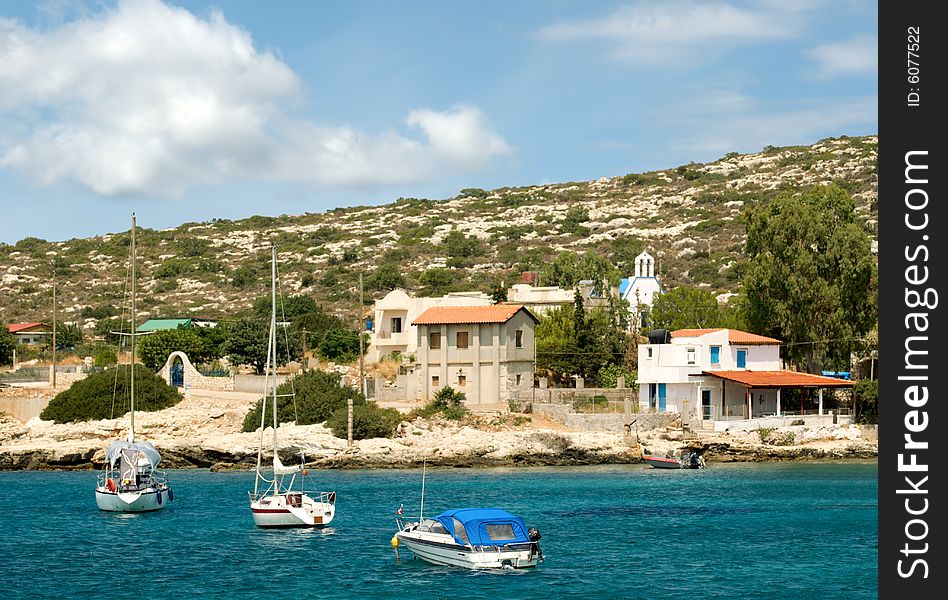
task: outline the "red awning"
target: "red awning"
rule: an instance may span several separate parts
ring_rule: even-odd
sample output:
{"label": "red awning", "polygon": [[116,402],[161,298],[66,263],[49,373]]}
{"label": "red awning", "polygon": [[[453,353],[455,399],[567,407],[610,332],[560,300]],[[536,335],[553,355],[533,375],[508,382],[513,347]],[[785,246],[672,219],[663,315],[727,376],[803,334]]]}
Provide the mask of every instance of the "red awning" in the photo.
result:
{"label": "red awning", "polygon": [[837,388],[852,387],[854,382],[846,380],[798,372],[781,370],[783,371],[702,371],[702,375],[710,376],[740,384],[750,388]]}

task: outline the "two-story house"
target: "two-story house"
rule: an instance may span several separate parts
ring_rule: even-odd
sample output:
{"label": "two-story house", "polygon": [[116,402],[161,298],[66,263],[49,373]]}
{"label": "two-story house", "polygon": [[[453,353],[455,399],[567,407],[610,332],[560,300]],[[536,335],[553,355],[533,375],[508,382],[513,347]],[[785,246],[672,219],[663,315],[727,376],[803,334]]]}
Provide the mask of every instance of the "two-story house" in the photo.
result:
{"label": "two-story house", "polygon": [[851,381],[784,370],[780,356],[780,340],[733,329],[686,329],[669,332],[659,329],[650,333],[649,343],[638,345],[638,364],[639,401],[642,409],[664,412],[669,411],[681,413],[685,422],[748,419],[769,416],[780,416],[788,412],[787,398],[781,395],[791,389],[796,397],[802,398],[802,390],[816,389],[819,398],[818,414],[823,414],[823,389],[852,387]]}
{"label": "two-story house", "polygon": [[419,315],[430,308],[440,306],[489,306],[492,302],[489,296],[480,292],[464,292],[450,293],[441,297],[414,297],[397,288],[375,302],[369,349],[366,358],[371,362],[379,362],[383,357],[396,353],[408,357],[416,354],[418,334],[413,322]]}
{"label": "two-story house", "polygon": [[510,304],[497,305],[465,307],[454,306],[429,308],[412,321],[417,330],[417,353],[413,371],[418,397],[426,401],[441,388],[449,386],[465,394],[469,405],[497,404],[506,401],[511,391],[532,388],[534,379],[535,353],[534,329],[538,319],[522,305]]}

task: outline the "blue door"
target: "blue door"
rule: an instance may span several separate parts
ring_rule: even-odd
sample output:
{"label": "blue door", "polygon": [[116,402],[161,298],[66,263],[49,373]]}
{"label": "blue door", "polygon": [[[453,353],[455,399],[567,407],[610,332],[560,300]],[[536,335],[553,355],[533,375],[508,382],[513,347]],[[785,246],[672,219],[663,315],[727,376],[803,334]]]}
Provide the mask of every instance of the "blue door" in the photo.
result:
{"label": "blue door", "polygon": [[172,365],[170,370],[171,380],[171,385],[177,387],[182,387],[184,383],[184,368],[183,364],[179,362],[179,363]]}
{"label": "blue door", "polygon": [[666,384],[660,383],[658,386],[658,408],[659,412],[665,412],[666,408]]}
{"label": "blue door", "polygon": [[746,368],[746,358],[747,350],[737,350],[737,368]]}

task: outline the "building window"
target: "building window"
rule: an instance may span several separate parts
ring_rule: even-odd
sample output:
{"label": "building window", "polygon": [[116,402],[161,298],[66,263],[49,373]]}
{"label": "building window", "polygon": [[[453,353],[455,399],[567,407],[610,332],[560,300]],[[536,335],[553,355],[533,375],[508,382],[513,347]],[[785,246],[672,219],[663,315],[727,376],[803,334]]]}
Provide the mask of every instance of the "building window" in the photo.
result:
{"label": "building window", "polygon": [[467,331],[458,331],[456,335],[456,347],[460,349],[464,349],[468,348],[469,342],[469,335]]}
{"label": "building window", "polygon": [[515,342],[516,348],[522,348],[523,346],[523,330],[522,330],[517,329],[515,335]]}
{"label": "building window", "polygon": [[438,387],[440,384],[440,380],[439,376],[432,376],[431,381],[432,379],[432,387]]}
{"label": "building window", "polygon": [[746,349],[742,349],[737,351],[737,368],[746,368],[746,361],[747,351]]}
{"label": "building window", "polygon": [[391,333],[402,333],[402,317],[393,317],[391,320]]}
{"label": "building window", "polygon": [[519,386],[521,385],[522,380],[522,376],[521,374],[517,374],[516,377],[516,385]]}
{"label": "building window", "polygon": [[458,386],[462,386],[466,385],[466,376],[464,375],[460,375],[459,373],[458,378]]}
{"label": "building window", "polygon": [[653,356],[653,348],[649,347],[646,350],[646,357],[647,359],[651,359]]}
{"label": "building window", "polygon": [[696,348],[687,348],[686,354],[687,356],[687,364],[692,365],[696,363]]}
{"label": "building window", "polygon": [[429,349],[441,349],[441,337],[440,332],[435,331],[429,333]]}
{"label": "building window", "polygon": [[713,365],[720,365],[720,354],[721,346],[710,346],[710,363]]}

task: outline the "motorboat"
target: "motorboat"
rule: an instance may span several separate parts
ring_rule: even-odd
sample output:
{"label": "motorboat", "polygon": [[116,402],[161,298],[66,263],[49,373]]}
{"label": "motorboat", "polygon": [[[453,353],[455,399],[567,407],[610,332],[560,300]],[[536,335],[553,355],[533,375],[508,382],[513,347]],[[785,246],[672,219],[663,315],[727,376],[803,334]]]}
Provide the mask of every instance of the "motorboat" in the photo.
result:
{"label": "motorboat", "polygon": [[518,569],[534,567],[544,560],[539,543],[541,536],[535,528],[528,528],[522,518],[499,508],[464,508],[445,511],[432,518],[414,521],[398,516],[396,520],[398,530],[391,542],[397,552],[400,545],[408,548],[416,558],[438,565],[454,566],[472,569]]}
{"label": "motorboat", "polygon": [[686,451],[680,456],[671,456],[673,455],[660,456],[648,454],[643,454],[642,458],[648,464],[655,468],[668,469],[697,469],[707,467],[706,462],[702,455],[696,451]]}

